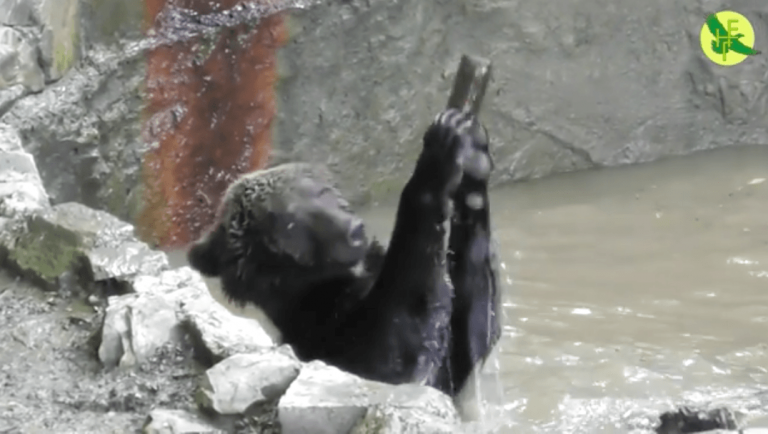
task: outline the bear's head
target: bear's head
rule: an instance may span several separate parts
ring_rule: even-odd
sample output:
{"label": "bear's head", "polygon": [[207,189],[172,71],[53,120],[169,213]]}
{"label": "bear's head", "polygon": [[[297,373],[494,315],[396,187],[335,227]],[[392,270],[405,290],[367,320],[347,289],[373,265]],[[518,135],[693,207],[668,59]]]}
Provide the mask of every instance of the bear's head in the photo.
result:
{"label": "bear's head", "polygon": [[368,244],[362,220],[351,211],[349,205],[335,186],[329,171],[322,166],[296,163],[290,163],[244,175],[230,185],[222,201],[214,228],[191,246],[187,256],[190,264],[204,274],[219,277],[227,267],[236,267],[237,273],[255,272],[265,276],[299,272],[313,274],[313,270],[325,274],[348,270],[364,261]]}

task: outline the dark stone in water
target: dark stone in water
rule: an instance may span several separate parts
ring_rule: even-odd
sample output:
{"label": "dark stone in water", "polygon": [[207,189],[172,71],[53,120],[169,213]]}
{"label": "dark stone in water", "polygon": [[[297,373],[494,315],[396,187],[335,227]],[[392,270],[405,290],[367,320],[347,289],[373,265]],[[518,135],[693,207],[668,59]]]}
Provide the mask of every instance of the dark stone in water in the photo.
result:
{"label": "dark stone in water", "polygon": [[709,410],[695,410],[688,407],[682,407],[675,412],[665,412],[660,417],[661,424],[656,428],[656,434],[680,434],[697,433],[721,429],[722,430],[734,430],[738,429],[736,418],[732,411],[726,408],[717,408]]}

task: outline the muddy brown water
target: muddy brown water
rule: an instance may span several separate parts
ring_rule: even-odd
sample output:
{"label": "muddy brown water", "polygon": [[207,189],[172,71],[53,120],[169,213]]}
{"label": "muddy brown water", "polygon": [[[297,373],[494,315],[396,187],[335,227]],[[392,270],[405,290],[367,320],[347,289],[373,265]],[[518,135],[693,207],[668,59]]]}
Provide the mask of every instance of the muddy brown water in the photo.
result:
{"label": "muddy brown water", "polygon": [[[491,195],[492,217],[500,253],[505,318],[503,338],[484,378],[480,392],[497,398],[503,392],[503,403],[488,404],[487,427],[501,427],[501,432],[614,433],[652,429],[659,411],[681,403],[735,402],[758,414],[762,404],[749,397],[768,388],[768,174],[768,147],[737,147],[643,165],[568,174],[496,189]],[[362,211],[370,232],[387,241],[395,210],[394,200]],[[255,309],[231,309],[238,314],[261,317]],[[209,280],[214,295],[224,303],[215,280]]]}

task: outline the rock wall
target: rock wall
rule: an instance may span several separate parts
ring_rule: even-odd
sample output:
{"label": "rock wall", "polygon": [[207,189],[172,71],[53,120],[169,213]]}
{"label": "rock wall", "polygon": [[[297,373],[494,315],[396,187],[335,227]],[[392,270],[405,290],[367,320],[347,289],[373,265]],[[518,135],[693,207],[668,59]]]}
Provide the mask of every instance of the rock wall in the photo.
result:
{"label": "rock wall", "polygon": [[[168,246],[186,244],[208,226],[227,181],[241,172],[293,160],[324,162],[336,172],[349,198],[363,204],[399,191],[412,168],[426,123],[445,105],[459,57],[466,52],[492,58],[495,74],[481,115],[491,134],[496,167],[493,183],[534,178],[558,172],[641,162],[721,146],[768,143],[767,55],[753,56],[738,66],[720,67],[705,59],[699,47],[699,33],[706,14],[728,8],[748,16],[756,32],[756,48],[768,48],[768,3],[761,0],[691,0],[687,2],[611,0],[539,1],[501,0],[327,0],[282,13],[279,27],[253,30],[256,20],[241,9],[224,9],[238,2],[211,3],[202,16],[171,19],[177,34],[183,36],[184,56],[165,56],[168,70],[180,80],[178,85],[149,86],[154,73],[146,70],[153,49],[140,38],[148,16],[155,16],[163,1],[125,2],[117,0],[0,0],[0,121],[19,131],[24,149],[33,154],[52,202],[76,201],[134,222],[147,206],[153,210],[138,226],[144,239]],[[148,153],[165,133],[173,137],[171,149],[159,141],[165,163],[154,166],[162,185],[147,186]],[[262,90],[252,110],[240,100],[251,94],[237,91],[243,79]],[[156,104],[146,89],[161,89],[175,104]],[[274,73],[245,73],[277,67],[277,86],[272,86]],[[186,88],[200,90],[194,95],[167,93]],[[147,190],[166,192],[164,197],[149,200]],[[256,45],[233,46],[252,35]],[[234,110],[231,98],[217,95],[240,95]],[[282,33],[287,28],[289,39],[284,47]],[[269,56],[279,47],[277,63]],[[270,58],[259,61],[257,51]]]}
{"label": "rock wall", "polygon": [[[0,0],[0,123],[11,126],[20,134],[24,149],[34,155],[44,183],[54,203],[76,201],[96,208],[105,209],[131,221],[140,202],[139,173],[145,147],[140,135],[143,104],[141,93],[144,74],[143,49],[124,38],[140,36],[142,9],[140,4],[132,9],[119,0]],[[111,31],[105,28],[110,23],[115,24]]]}
{"label": "rock wall", "polygon": [[756,47],[768,48],[768,2],[757,0],[710,1],[553,0],[377,1],[332,1],[293,15],[294,41],[282,50],[283,79],[279,90],[278,159],[312,158],[330,163],[359,197],[370,199],[401,188],[417,154],[420,135],[435,112],[444,106],[461,53],[479,54],[494,60],[494,77],[481,115],[492,136],[492,148],[497,166],[495,181],[528,179],[565,171],[643,162],[702,149],[739,144],[768,144],[767,55],[752,57],[736,67],[720,67],[703,57],[698,37],[707,14],[729,8],[746,16],[756,30]]}

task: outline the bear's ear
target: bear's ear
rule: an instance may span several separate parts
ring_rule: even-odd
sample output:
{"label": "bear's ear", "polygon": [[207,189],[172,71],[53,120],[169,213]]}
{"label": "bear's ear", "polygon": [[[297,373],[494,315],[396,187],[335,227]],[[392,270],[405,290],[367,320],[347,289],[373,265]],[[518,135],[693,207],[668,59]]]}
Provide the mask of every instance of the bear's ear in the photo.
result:
{"label": "bear's ear", "polygon": [[191,267],[197,270],[204,275],[211,277],[216,277],[220,275],[222,271],[222,261],[226,238],[226,232],[223,224],[218,224],[215,229],[204,236],[193,244],[187,253],[187,259]]}

